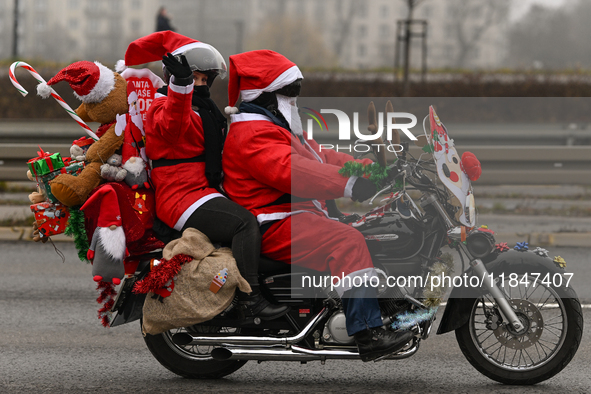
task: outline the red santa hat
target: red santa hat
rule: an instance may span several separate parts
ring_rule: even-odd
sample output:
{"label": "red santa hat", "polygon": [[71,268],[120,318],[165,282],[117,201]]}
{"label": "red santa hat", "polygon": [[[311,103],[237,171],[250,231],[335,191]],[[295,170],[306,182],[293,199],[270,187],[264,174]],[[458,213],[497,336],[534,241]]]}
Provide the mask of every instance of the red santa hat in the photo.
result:
{"label": "red santa hat", "polygon": [[251,101],[259,97],[262,92],[272,92],[282,88],[303,77],[301,72],[295,64],[279,53],[269,50],[257,50],[230,56],[228,93],[229,101],[229,106],[224,110],[228,114],[239,112],[235,106],[240,95],[243,101]]}
{"label": "red santa hat", "polygon": [[161,61],[163,56],[169,53],[176,55],[181,54],[191,49],[202,47],[210,47],[206,44],[172,31],[159,31],[140,38],[130,43],[126,51],[124,61],[118,61],[115,68],[117,72],[122,72],[127,67],[157,61]]}
{"label": "red santa hat", "polygon": [[72,64],[63,69],[46,83],[40,83],[37,87],[37,92],[41,97],[46,98],[50,96],[52,90],[51,86],[61,81],[66,80],[74,91],[74,95],[84,103],[98,103],[108,96],[115,86],[115,77],[112,71],[98,62],[80,61]]}
{"label": "red santa hat", "polygon": [[97,223],[97,227],[105,228],[114,225],[118,227],[122,225],[121,216],[117,195],[114,189],[111,185],[104,185],[87,199],[80,209],[83,211],[87,208],[96,204],[100,204],[100,214]]}

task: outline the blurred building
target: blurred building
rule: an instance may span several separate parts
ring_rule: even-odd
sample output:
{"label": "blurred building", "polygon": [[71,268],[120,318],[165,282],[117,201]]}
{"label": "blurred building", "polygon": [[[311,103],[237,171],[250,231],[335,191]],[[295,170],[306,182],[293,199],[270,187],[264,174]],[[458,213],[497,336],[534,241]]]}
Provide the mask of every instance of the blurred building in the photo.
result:
{"label": "blurred building", "polygon": [[[19,3],[18,58],[27,59],[37,58],[65,63],[83,59],[103,61],[108,65],[122,58],[130,41],[154,31],[156,14],[161,4],[166,7],[177,32],[214,45],[225,56],[251,49],[264,48],[273,49],[283,53],[302,66],[337,67],[349,69],[388,68],[393,67],[396,42],[396,23],[407,16],[406,1],[399,0],[131,0],[0,0],[0,58],[11,57],[14,3]],[[428,20],[428,36],[427,63],[429,68],[455,67],[472,68],[497,68],[502,66],[505,55],[505,40],[506,22],[488,24],[477,41],[470,44],[478,26],[487,21],[486,6],[487,0],[424,0],[415,10],[414,18]],[[420,67],[421,46],[419,40],[415,40],[412,50],[412,67]],[[466,8],[465,2],[474,2],[476,11],[467,16],[458,11]],[[465,37],[460,37],[457,27],[461,24]],[[479,2],[482,12],[477,14]]]}
{"label": "blurred building", "polygon": [[[407,19],[408,11],[405,0],[254,0],[250,0],[252,5],[249,9],[251,13],[247,28],[248,36],[253,37],[262,26],[284,16],[290,17],[322,37],[326,46],[336,55],[338,67],[358,69],[392,67],[394,63],[397,21]],[[497,68],[502,66],[506,55],[506,33],[508,21],[509,2],[504,0],[423,0],[415,9],[413,19],[428,20],[427,35],[427,63],[429,68],[459,67],[470,68]],[[413,38],[412,55],[412,66],[419,68],[421,59],[421,40]],[[281,34],[281,26],[277,26],[277,34]],[[456,64],[462,54],[462,64]],[[475,40],[477,34],[482,27],[481,35]],[[502,9],[503,4],[508,7]]]}
{"label": "blurred building", "polygon": [[159,1],[153,0],[0,0],[0,9],[8,12],[2,12],[2,19],[6,21],[0,27],[1,46],[3,59],[11,55],[13,35],[13,20],[14,4],[18,2],[19,6],[18,52],[17,58],[35,58],[66,63],[83,59],[99,60],[107,63],[119,59],[124,53],[128,43],[132,40],[150,32],[154,29],[156,11]]}

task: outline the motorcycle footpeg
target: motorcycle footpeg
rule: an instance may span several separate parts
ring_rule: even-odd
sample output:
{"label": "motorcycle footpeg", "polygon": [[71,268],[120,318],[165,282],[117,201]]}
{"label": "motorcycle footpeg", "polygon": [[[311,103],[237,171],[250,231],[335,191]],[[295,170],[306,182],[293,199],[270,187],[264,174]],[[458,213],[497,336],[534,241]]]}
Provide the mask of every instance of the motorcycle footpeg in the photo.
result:
{"label": "motorcycle footpeg", "polygon": [[402,352],[403,352],[410,342],[406,344],[405,344],[403,348],[398,350],[381,356],[373,360],[373,362],[379,362],[384,360],[390,357],[398,354]]}

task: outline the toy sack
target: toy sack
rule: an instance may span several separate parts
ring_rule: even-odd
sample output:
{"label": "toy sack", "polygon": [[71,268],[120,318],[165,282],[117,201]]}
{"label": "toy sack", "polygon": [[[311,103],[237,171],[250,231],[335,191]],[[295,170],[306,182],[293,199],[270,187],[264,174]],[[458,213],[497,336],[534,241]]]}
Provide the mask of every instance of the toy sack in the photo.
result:
{"label": "toy sack", "polygon": [[[209,320],[229,307],[233,299],[236,287],[249,294],[252,290],[237,268],[236,263],[229,248],[215,248],[204,234],[193,228],[189,228],[183,232],[182,238],[172,241],[164,248],[162,260],[153,262],[151,271],[144,280],[136,283],[134,293],[148,293],[143,308],[143,332],[155,335],[174,328],[185,327]],[[211,290],[214,282],[215,292]]]}

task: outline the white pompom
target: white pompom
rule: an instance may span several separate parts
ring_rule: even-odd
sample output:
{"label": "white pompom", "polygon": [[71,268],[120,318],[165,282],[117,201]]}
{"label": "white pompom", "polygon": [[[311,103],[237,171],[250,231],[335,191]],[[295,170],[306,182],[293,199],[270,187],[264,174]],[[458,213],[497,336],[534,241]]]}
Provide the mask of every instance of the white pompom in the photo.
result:
{"label": "white pompom", "polygon": [[234,107],[229,106],[225,107],[225,110],[224,110],[227,115],[237,114],[239,111],[237,107]]}
{"label": "white pompom", "polygon": [[119,73],[120,73],[126,69],[129,68],[125,65],[125,61],[122,59],[121,59],[117,61],[115,65],[115,71]]}
{"label": "white pompom", "polygon": [[43,98],[47,98],[51,95],[52,89],[52,87],[46,84],[48,83],[45,82],[43,82],[37,85],[37,94]]}

